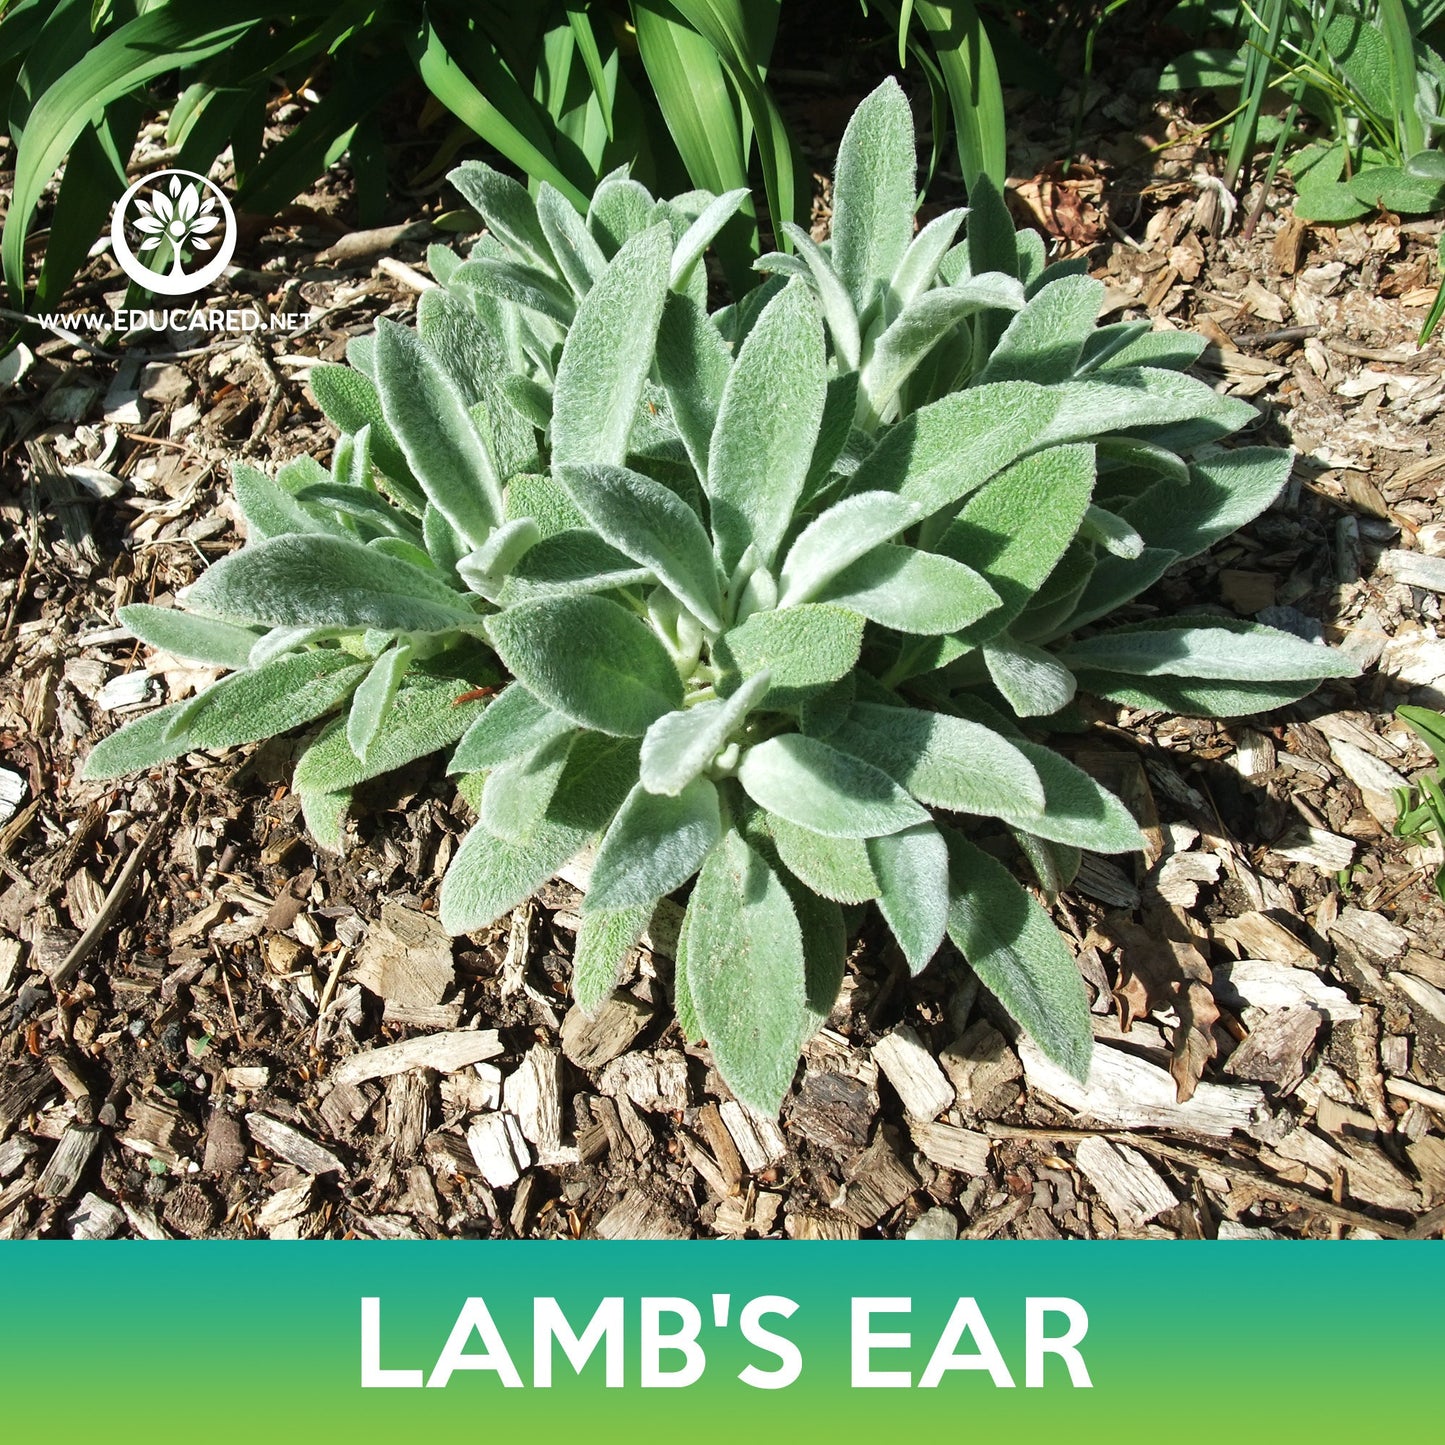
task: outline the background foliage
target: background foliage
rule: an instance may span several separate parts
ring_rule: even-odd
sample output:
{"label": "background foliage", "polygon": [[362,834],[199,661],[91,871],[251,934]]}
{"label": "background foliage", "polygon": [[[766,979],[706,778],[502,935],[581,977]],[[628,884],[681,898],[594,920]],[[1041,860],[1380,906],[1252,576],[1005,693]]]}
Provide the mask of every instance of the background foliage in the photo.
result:
{"label": "background foliage", "polygon": [[[267,214],[299,194],[332,162],[349,152],[363,225],[379,223],[387,189],[383,107],[418,78],[455,122],[434,171],[474,134],[536,184],[545,180],[582,210],[600,178],[626,163],[643,183],[674,191],[690,184],[719,194],[760,181],[774,221],[806,219],[810,183],[767,81],[784,0],[437,0],[424,7],[401,0],[290,5],[192,0],[12,0],[0,14],[0,94],[11,94],[7,125],[19,147],[14,194],[3,233],[4,274],[13,302],[21,299],[25,242],[44,189],[64,161],[66,167],[34,300],[39,307],[56,306],[124,185],[125,167],[144,115],[159,108],[148,87],[178,88],[167,137],[180,167],[204,173],[229,144],[239,206]],[[1002,102],[990,43],[970,1],[910,0],[900,7],[864,5],[874,27],[921,67],[933,92],[936,136],[955,135],[966,183],[983,173],[1001,185],[1005,166]],[[736,283],[759,248],[759,217],[750,198],[719,247]],[[280,144],[263,147],[268,115],[279,96],[319,95]]]}

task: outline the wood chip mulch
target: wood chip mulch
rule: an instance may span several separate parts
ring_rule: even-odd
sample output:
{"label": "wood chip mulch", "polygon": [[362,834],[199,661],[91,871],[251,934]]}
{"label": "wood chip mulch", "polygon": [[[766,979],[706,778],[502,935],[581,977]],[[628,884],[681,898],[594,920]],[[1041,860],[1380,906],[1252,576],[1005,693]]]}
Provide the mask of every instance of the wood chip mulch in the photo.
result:
{"label": "wood chip mulch", "polygon": [[[1247,243],[1229,221],[1186,117],[1125,92],[1096,115],[1082,166],[1062,174],[1057,124],[1038,108],[1019,136],[1015,204],[1063,249],[1087,250],[1114,319],[1146,315],[1211,337],[1199,374],[1262,407],[1261,436],[1299,451],[1287,494],[1255,524],[1157,586],[1137,615],[1202,604],[1343,647],[1365,673],[1267,718],[1222,724],[1107,708],[1090,734],[1062,745],[1134,808],[1150,845],[1140,859],[1088,858],[1076,886],[1052,905],[1091,991],[1098,1050],[1087,1089],[1048,1065],[947,948],[917,981],[875,927],[856,942],[844,992],[776,1122],[749,1113],[674,1026],[665,918],[618,996],[592,1021],[568,1005],[568,979],[582,873],[571,872],[488,936],[449,941],[434,917],[437,881],[470,820],[434,765],[420,764],[371,785],[344,859],[312,850],[287,787],[293,740],[204,757],[104,788],[76,780],[88,748],[127,717],[205,685],[213,672],[139,647],[114,622],[129,600],[165,602],[239,541],[227,462],[329,454],[331,438],[305,386],[308,368],[416,300],[434,196],[381,238],[349,235],[334,187],[251,241],[235,295],[313,316],[302,334],[239,338],[188,354],[188,338],[160,335],[109,357],[53,337],[0,406],[0,1237],[1112,1237],[1438,1237],[1445,1228],[1445,910],[1430,885],[1441,854],[1393,838],[1394,792],[1431,761],[1392,710],[1403,701],[1445,707],[1445,371],[1440,340],[1416,350],[1439,224],[1383,218],[1334,230],[1265,216]],[[106,257],[78,283],[81,306],[116,290]]]}

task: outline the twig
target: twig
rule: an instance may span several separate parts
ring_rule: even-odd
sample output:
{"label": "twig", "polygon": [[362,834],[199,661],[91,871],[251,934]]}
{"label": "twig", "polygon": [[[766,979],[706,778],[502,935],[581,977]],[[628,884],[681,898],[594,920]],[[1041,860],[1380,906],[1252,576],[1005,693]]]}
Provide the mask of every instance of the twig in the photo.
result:
{"label": "twig", "polygon": [[319,1048],[321,1044],[325,1013],[330,1004],[340,976],[349,958],[350,950],[344,947],[338,949],[337,954],[322,991],[317,1007],[317,1015],[314,1036],[314,1044]]}
{"label": "twig", "polygon": [[1384,1087],[1387,1092],[1430,1109],[1445,1119],[1445,1094],[1419,1085],[1408,1080],[1391,1077],[1384,1080]]}
{"label": "twig", "polygon": [[1389,1238],[1409,1238],[1411,1229],[1315,1195],[1304,1189],[1282,1183],[1259,1171],[1201,1150],[1184,1148],[1147,1135],[1125,1131],[1015,1126],[987,1122],[982,1130],[996,1138],[1041,1139],[1071,1141],[1098,1138],[1124,1144],[1164,1159],[1198,1169],[1208,1169],[1280,1202],[1353,1227],[1367,1229]]}
{"label": "twig", "polygon": [[1255,333],[1243,333],[1230,338],[1237,346],[1246,347],[1266,346],[1286,342],[1295,342],[1313,338],[1319,333],[1318,325],[1302,325]]}
{"label": "twig", "polygon": [[437,282],[409,266],[390,257],[383,257],[377,264],[377,269],[387,276],[414,291],[421,292],[436,288]]}
{"label": "twig", "polygon": [[81,937],[49,977],[52,987],[57,990],[76,972],[113,923],[170,815],[169,807],[151,825],[142,841],[133,851],[102,903],[96,915]]}

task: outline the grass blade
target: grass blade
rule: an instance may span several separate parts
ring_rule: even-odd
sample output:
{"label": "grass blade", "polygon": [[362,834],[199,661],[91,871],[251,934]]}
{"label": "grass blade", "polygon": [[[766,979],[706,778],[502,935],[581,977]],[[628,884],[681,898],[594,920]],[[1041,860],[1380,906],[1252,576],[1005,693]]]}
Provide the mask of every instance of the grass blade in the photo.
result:
{"label": "grass blade", "polygon": [[19,304],[23,296],[25,235],[45,187],[86,128],[109,104],[157,77],[205,59],[235,44],[258,20],[278,17],[283,6],[239,6],[227,23],[209,29],[215,6],[207,3],[175,5],[137,17],[100,42],[38,98],[28,118],[16,157],[14,187],[0,245],[0,260],[11,298]]}
{"label": "grass blade", "polygon": [[[509,115],[497,106],[464,74],[429,22],[425,23],[414,58],[419,72],[433,95],[482,139],[535,180],[547,180],[581,211],[586,209],[587,196],[558,166],[555,156],[545,151],[521,129],[515,111]],[[493,95],[500,91],[488,85]]]}
{"label": "grass blade", "polygon": [[1001,191],[1006,178],[1006,128],[1001,90],[995,58],[980,18],[970,0],[952,0],[949,4],[920,0],[913,7],[929,35],[951,99],[963,174],[970,193],[978,175],[987,175]]}

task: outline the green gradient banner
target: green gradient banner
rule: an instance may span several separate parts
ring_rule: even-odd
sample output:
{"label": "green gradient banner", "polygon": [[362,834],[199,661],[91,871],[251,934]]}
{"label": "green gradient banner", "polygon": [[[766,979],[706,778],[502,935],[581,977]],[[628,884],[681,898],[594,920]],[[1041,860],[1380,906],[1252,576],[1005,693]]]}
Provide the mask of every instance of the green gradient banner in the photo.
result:
{"label": "green gradient banner", "polygon": [[969,1433],[1006,1430],[1017,1440],[1190,1442],[1431,1438],[1440,1427],[1445,1390],[1441,1361],[1445,1255],[1435,1244],[1040,1243],[932,1244],[355,1243],[33,1244],[0,1245],[0,1413],[9,1440],[148,1442],[183,1432],[209,1442],[576,1439],[589,1445],[670,1437],[702,1444],[743,1440],[893,1441],[900,1428]]}

